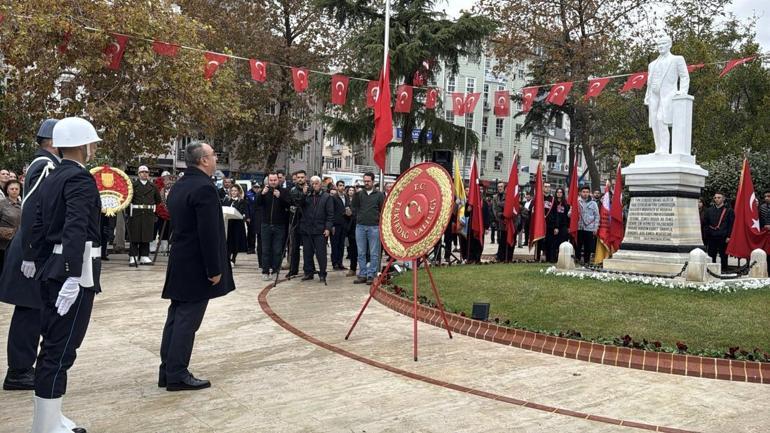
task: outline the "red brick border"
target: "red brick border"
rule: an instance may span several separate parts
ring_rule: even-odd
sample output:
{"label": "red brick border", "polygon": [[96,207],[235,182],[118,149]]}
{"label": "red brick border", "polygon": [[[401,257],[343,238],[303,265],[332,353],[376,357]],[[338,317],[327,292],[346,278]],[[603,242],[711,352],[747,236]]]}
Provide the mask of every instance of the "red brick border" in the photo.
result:
{"label": "red brick border", "polygon": [[[722,359],[657,352],[600,344],[554,336],[550,336],[476,320],[447,313],[448,326],[453,332],[506,345],[567,358],[614,366],[703,378],[770,384],[770,363]],[[378,287],[374,294],[374,298],[387,307],[412,318],[412,301]],[[439,327],[445,327],[436,309],[421,305],[418,309],[418,320]]]}

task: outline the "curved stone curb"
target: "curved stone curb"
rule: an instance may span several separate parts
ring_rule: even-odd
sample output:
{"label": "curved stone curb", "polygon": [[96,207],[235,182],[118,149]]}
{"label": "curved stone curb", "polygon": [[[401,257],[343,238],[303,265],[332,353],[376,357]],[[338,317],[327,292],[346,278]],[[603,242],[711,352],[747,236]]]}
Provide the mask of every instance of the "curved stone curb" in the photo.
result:
{"label": "curved stone curb", "polygon": [[[743,382],[770,384],[770,363],[722,359],[649,351],[601,344],[578,340],[546,335],[528,331],[500,326],[492,323],[475,320],[446,312],[450,330],[464,335],[497,343],[562,357],[607,365],[678,375]],[[412,318],[413,302],[406,299],[378,287],[373,295],[376,300],[387,307]],[[418,320],[444,329],[439,310],[419,304],[417,312]]]}

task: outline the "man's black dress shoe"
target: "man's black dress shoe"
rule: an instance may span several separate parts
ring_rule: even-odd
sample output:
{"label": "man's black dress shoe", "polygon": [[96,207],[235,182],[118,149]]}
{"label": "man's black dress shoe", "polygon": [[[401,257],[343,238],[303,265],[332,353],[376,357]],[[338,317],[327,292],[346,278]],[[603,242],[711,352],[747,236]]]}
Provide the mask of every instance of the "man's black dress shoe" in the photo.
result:
{"label": "man's black dress shoe", "polygon": [[34,390],[34,386],[35,372],[34,368],[29,368],[31,369],[20,371],[13,371],[9,369],[3,383],[3,389],[8,391],[19,390]]}
{"label": "man's black dress shoe", "polygon": [[73,433],[87,433],[87,430],[84,428],[80,427],[76,427],[72,429]]}
{"label": "man's black dress shoe", "polygon": [[306,281],[311,280],[315,277],[312,275],[306,275],[302,277],[301,281]]}
{"label": "man's black dress shoe", "polygon": [[211,387],[210,381],[206,380],[197,379],[191,374],[181,382],[172,383],[168,383],[166,386],[167,391],[177,391],[194,390],[198,390]]}
{"label": "man's black dress shoe", "polygon": [[158,383],[158,387],[160,388],[164,388],[168,385],[167,384],[166,380],[165,375],[161,377],[159,377]]}

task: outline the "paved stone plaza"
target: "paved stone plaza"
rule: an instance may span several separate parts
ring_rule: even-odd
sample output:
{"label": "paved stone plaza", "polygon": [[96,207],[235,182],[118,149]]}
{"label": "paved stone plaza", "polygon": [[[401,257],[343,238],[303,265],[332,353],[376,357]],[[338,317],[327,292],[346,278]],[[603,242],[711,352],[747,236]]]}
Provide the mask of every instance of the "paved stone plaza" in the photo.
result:
{"label": "paved stone plaza", "polygon": [[[420,362],[411,360],[411,320],[372,301],[350,341],[343,340],[348,327],[365,298],[368,288],[355,285],[339,271],[330,273],[328,287],[318,283],[283,282],[265,294],[266,308],[305,338],[288,331],[262,310],[257,299],[265,287],[256,270],[255,257],[243,255],[235,269],[237,291],[211,302],[197,339],[190,371],[212,381],[212,388],[201,391],[170,393],[156,386],[161,332],[168,303],[160,298],[165,264],[129,270],[125,256],[113,255],[102,276],[104,293],[97,297],[88,334],[72,371],[64,404],[65,413],[93,433],[168,432],[437,432],[567,431],[572,432],[638,431],[633,422],[692,431],[767,432],[770,428],[770,406],[766,385],[692,378],[600,365],[546,355],[461,336],[449,340],[444,330],[420,323]],[[32,392],[1,392],[0,433],[28,431],[32,416]],[[6,337],[11,308],[3,304],[0,310],[0,361],[4,369]],[[570,416],[572,411],[591,415],[591,420]],[[623,419],[623,426],[609,424]],[[511,404],[522,399],[528,404]]]}

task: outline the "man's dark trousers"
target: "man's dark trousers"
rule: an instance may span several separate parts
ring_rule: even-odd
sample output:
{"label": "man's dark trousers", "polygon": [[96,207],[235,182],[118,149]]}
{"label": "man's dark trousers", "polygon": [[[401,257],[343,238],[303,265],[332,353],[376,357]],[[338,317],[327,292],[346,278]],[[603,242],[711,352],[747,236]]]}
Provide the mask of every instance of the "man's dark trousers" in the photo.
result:
{"label": "man's dark trousers", "polygon": [[40,398],[53,399],[62,397],[66,393],[67,377],[67,371],[73,365],[76,358],[76,351],[82,343],[86,333],[90,319],[95,292],[81,288],[75,301],[65,316],[60,316],[55,305],[62,283],[52,280],[41,282],[41,297],[43,304],[41,333],[43,341],[37,360],[35,378],[35,395]]}
{"label": "man's dark trousers", "polygon": [[318,276],[325,279],[327,275],[327,265],[326,238],[322,235],[305,235],[302,236],[303,244],[303,271],[306,276],[311,276],[316,273],[313,259],[314,255],[318,262]]}
{"label": "man's dark trousers", "polygon": [[343,225],[334,225],[334,233],[331,238],[331,262],[334,267],[343,267],[344,247],[345,239],[347,234],[345,233]]}
{"label": "man's dark trousers", "polygon": [[712,263],[716,263],[716,256],[719,255],[721,264],[722,272],[724,273],[728,265],[728,256],[726,252],[727,243],[725,237],[710,237],[708,240],[708,255],[712,258]]}
{"label": "man's dark trousers", "polygon": [[290,266],[289,275],[297,275],[299,271],[300,248],[302,243],[302,236],[300,232],[299,224],[295,222],[295,226],[292,230],[291,228],[289,234],[291,236],[290,243]]}
{"label": "man's dark trousers", "polygon": [[11,320],[9,330],[9,338],[7,350],[8,367],[12,371],[21,373],[30,369],[34,364],[37,353],[38,344],[40,339],[41,321],[41,310],[36,308],[31,308],[20,306],[15,306]]}
{"label": "man's dark trousers", "polygon": [[595,236],[591,231],[579,230],[577,238],[577,245],[576,258],[584,263],[590,263],[591,254],[594,252],[595,242]]}
{"label": "man's dark trousers", "polygon": [[263,263],[262,273],[265,274],[272,272],[277,273],[280,269],[282,259],[286,229],[286,224],[262,224],[262,237]]}
{"label": "man's dark trousers", "polygon": [[189,364],[194,343],[195,335],[201,324],[208,304],[208,299],[195,302],[185,302],[172,300],[168,310],[167,318],[163,332],[160,352],[161,356],[161,364],[159,374],[159,378],[165,378],[167,383],[179,383],[189,376]]}

